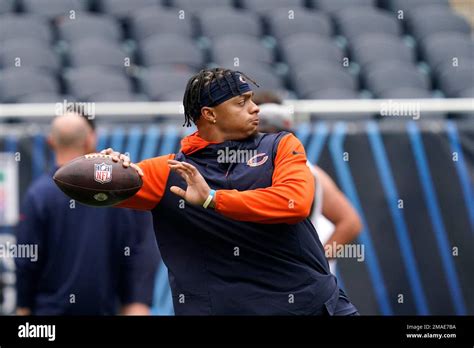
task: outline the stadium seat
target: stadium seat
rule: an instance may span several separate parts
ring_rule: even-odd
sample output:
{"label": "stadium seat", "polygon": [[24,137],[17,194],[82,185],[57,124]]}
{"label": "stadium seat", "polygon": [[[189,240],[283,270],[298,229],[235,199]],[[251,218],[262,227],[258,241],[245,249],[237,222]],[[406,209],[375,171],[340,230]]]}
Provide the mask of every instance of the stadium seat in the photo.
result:
{"label": "stadium seat", "polygon": [[44,69],[52,73],[57,73],[61,67],[61,63],[59,57],[48,45],[41,41],[33,39],[23,38],[21,39],[13,39],[3,42],[0,48],[0,67],[7,68],[19,68],[30,67]]}
{"label": "stadium seat", "polygon": [[307,97],[309,99],[356,99],[360,98],[358,92],[353,89],[343,88],[329,88],[321,90],[320,90],[316,92],[308,94]]}
{"label": "stadium seat", "polygon": [[225,7],[229,8],[233,7],[233,0],[172,0],[171,5],[177,9],[192,12],[197,12],[195,11],[205,10],[218,7]]}
{"label": "stadium seat", "polygon": [[186,65],[198,69],[203,67],[204,63],[203,53],[190,38],[175,34],[159,34],[148,37],[140,43],[141,61],[146,66],[150,66],[163,64],[178,65]]}
{"label": "stadium seat", "polygon": [[400,62],[414,63],[416,59],[413,49],[404,43],[401,38],[391,35],[374,33],[361,36],[350,43],[351,47],[351,58],[364,67],[372,64],[376,64],[382,61],[395,60],[402,61]]}
{"label": "stadium seat", "polygon": [[69,62],[72,67],[101,66],[123,69],[126,67],[126,58],[129,58],[131,66],[133,63],[133,58],[121,48],[119,44],[113,41],[107,41],[101,38],[90,38],[88,39],[84,39],[72,44],[69,50]]}
{"label": "stadium seat", "polygon": [[127,92],[121,91],[115,92],[117,91],[104,91],[103,93],[99,93],[92,96],[88,98],[88,101],[93,102],[134,102],[147,101],[145,96],[141,95],[134,94]]}
{"label": "stadium seat", "polygon": [[419,99],[432,98],[431,92],[426,89],[422,88],[410,87],[402,87],[398,88],[388,89],[380,93],[379,97],[385,99]]}
{"label": "stadium seat", "polygon": [[252,36],[238,35],[228,35],[217,38],[213,41],[212,48],[212,52],[213,60],[220,65],[233,65],[236,60],[242,63],[251,62],[257,62],[269,64],[273,62],[272,52],[261,43],[259,39]]}
{"label": "stadium seat", "polygon": [[105,91],[110,92],[117,92],[132,93],[132,86],[130,81],[126,75],[114,69],[108,69],[101,67],[84,67],[73,69],[64,73],[64,78],[68,91],[72,96],[81,101],[88,100],[95,95]]}
{"label": "stadium seat", "polygon": [[8,13],[0,16],[0,42],[2,42],[11,39],[27,38],[40,40],[46,43],[52,42],[52,32],[47,21],[34,15],[18,14],[10,14]]}
{"label": "stadium seat", "polygon": [[347,9],[341,10],[335,15],[335,19],[341,34],[345,36],[350,42],[357,38],[357,37],[371,33],[382,33],[395,36],[399,36],[402,32],[400,24],[394,15],[390,12],[381,9],[353,8],[349,8]]}
{"label": "stadium seat", "polygon": [[[389,99],[430,99],[434,97],[431,92],[425,89],[418,88],[412,87],[397,88],[391,89],[385,91],[379,95],[380,98]],[[442,112],[424,112],[419,114],[420,118],[424,119],[425,117],[431,119],[442,119],[446,117],[446,114]],[[381,120],[387,121],[392,120],[390,121],[396,120],[405,121],[411,119],[419,117],[411,111],[413,113],[404,116],[402,115],[399,117],[381,117]]]}
{"label": "stadium seat", "polygon": [[261,23],[257,14],[249,11],[223,8],[217,8],[200,12],[199,20],[203,36],[213,39],[219,36],[239,34],[240,35],[248,35],[258,37],[260,37],[262,33]]}
{"label": "stadium seat", "polygon": [[416,66],[402,62],[396,61],[391,61],[389,62],[382,62],[378,64],[374,64],[369,71],[365,73],[364,80],[368,89],[376,96],[379,97],[388,90],[399,88],[416,88],[428,90],[430,89],[430,82],[428,76],[419,71]]}
{"label": "stadium seat", "polygon": [[58,94],[60,90],[58,82],[54,77],[54,76],[44,71],[31,68],[24,68],[20,69],[16,68],[11,68],[3,71],[0,75],[0,101],[6,103],[15,103],[22,97],[27,95],[39,93],[53,93]]}
{"label": "stadium seat", "polygon": [[294,10],[299,8],[303,8],[305,5],[305,0],[270,0],[272,1],[264,0],[241,0],[240,3],[242,7],[249,10],[253,12],[261,13],[265,13],[274,9],[283,8],[289,8]]}
{"label": "stadium seat", "polygon": [[418,40],[422,40],[429,36],[442,32],[456,32],[468,35],[470,34],[471,30],[469,23],[461,16],[453,12],[449,7],[439,6],[424,6],[412,10],[407,17],[407,27],[410,33]]}
{"label": "stadium seat", "polygon": [[77,14],[75,19],[65,19],[58,24],[58,29],[61,40],[62,39],[69,42],[77,41],[93,37],[117,42],[122,39],[121,29],[117,21],[112,17],[104,15],[80,13],[82,14]]}
{"label": "stadium seat", "polygon": [[126,0],[99,0],[98,3],[98,7],[100,11],[106,14],[120,19],[124,19],[129,17],[132,13],[138,9],[145,8],[149,8],[154,6],[159,8],[161,5],[161,0],[132,0],[134,1]]}
{"label": "stadium seat", "polygon": [[31,94],[20,97],[17,101],[19,103],[63,103],[65,99],[68,102],[74,102],[74,99],[70,96],[57,94],[55,93],[34,93],[36,94]]}
{"label": "stadium seat", "polygon": [[341,10],[346,9],[350,7],[358,8],[375,7],[377,2],[374,0],[309,0],[310,4],[315,8],[329,13],[335,13]]}
{"label": "stadium seat", "polygon": [[135,11],[131,16],[131,32],[134,39],[140,41],[155,34],[176,34],[191,37],[194,29],[193,28],[190,16],[185,16],[184,19],[180,19],[177,9],[167,9],[155,8],[145,8]]}
{"label": "stadium seat", "polygon": [[4,0],[0,1],[0,14],[11,12],[13,12],[14,8],[15,2],[14,0]]}
{"label": "stadium seat", "polygon": [[37,15],[43,16],[49,19],[62,16],[68,16],[72,13],[69,11],[75,11],[75,15],[78,12],[87,10],[87,1],[83,0],[22,0],[22,5],[25,12]]}
{"label": "stadium seat", "polygon": [[447,97],[453,98],[458,97],[467,90],[474,88],[474,61],[471,60],[457,66],[454,66],[450,63],[443,65],[439,68],[439,72],[437,76],[438,85],[441,90],[445,93]]}
{"label": "stadium seat", "polygon": [[444,32],[442,33],[434,34],[422,41],[422,52],[424,60],[434,69],[437,69],[440,65],[452,63],[455,58],[459,61],[467,59],[474,60],[474,41],[469,36],[457,33],[457,32]]}
{"label": "stadium seat", "polygon": [[221,67],[228,68],[234,70],[239,71],[245,74],[253,80],[260,86],[259,90],[271,90],[278,91],[282,92],[285,88],[283,83],[279,76],[275,73],[269,64],[265,64],[254,62],[241,63],[239,66],[229,65],[224,65]]}
{"label": "stadium seat", "polygon": [[193,75],[194,71],[173,71],[162,66],[155,66],[143,72],[143,74],[139,79],[139,84],[142,92],[148,96],[152,100],[158,101],[165,100],[164,98],[168,93],[175,92],[179,92],[184,93],[189,78]]}
{"label": "stadium seat", "polygon": [[342,65],[342,60],[344,55],[343,50],[339,47],[330,39],[316,35],[303,33],[304,34],[297,34],[286,38],[281,44],[282,55],[290,67],[297,67],[313,61],[326,61],[333,64]]}
{"label": "stadium seat", "polygon": [[401,10],[406,11],[410,11],[417,8],[424,6],[436,5],[440,6],[444,6],[449,7],[449,0],[385,0],[381,2],[386,8],[395,11]]}
{"label": "stadium seat", "polygon": [[310,33],[328,37],[332,35],[332,25],[329,17],[324,13],[301,8],[289,9],[291,8],[280,8],[269,12],[265,17],[269,25],[270,34],[272,35],[280,41],[286,38],[286,37],[301,33]]}
{"label": "stadium seat", "polygon": [[356,91],[358,85],[356,79],[347,70],[342,67],[323,63],[325,62],[314,62],[314,63],[293,73],[293,80],[292,78],[293,85],[300,98],[306,99],[309,96],[314,94],[331,88],[344,89],[350,89]]}

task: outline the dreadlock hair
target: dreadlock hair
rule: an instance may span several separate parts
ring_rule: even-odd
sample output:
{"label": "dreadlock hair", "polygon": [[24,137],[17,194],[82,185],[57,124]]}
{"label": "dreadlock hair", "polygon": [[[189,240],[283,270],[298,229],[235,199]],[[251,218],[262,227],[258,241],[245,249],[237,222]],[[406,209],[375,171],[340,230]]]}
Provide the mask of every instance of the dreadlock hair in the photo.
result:
{"label": "dreadlock hair", "polygon": [[[183,126],[190,127],[192,123],[196,124],[201,115],[201,94],[204,88],[207,88],[207,92],[211,101],[214,101],[210,92],[211,82],[216,81],[222,90],[225,82],[234,95],[240,95],[240,90],[235,90],[235,86],[239,89],[239,85],[236,76],[231,73],[235,72],[238,73],[250,81],[256,86],[259,87],[257,83],[242,72],[223,68],[214,68],[212,69],[203,69],[193,76],[188,81],[183,99],[185,118]],[[234,85],[230,82],[233,81]]]}

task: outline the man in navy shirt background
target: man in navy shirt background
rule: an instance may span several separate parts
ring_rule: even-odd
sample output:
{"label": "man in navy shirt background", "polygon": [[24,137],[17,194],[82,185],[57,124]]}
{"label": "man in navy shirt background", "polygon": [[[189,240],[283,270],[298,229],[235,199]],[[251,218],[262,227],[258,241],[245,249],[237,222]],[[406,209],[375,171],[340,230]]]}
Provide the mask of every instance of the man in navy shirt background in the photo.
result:
{"label": "man in navy shirt background", "polygon": [[17,315],[107,315],[124,314],[147,315],[152,302],[154,279],[159,259],[159,254],[153,230],[150,213],[110,208],[97,209],[83,205],[70,199],[53,183],[52,176],[58,167],[79,156],[96,151],[96,136],[93,121],[74,113],[70,113],[56,118],[53,122],[48,142],[55,152],[57,167],[34,182],[29,188],[23,201],[20,224],[17,229],[17,244],[37,244],[38,259],[16,258],[18,301]]}

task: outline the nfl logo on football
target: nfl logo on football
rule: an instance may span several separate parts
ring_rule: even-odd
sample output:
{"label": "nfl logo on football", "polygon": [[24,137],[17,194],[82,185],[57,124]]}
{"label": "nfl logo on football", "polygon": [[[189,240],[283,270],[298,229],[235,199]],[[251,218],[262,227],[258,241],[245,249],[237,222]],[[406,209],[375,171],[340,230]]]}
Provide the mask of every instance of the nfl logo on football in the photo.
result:
{"label": "nfl logo on football", "polygon": [[95,181],[100,182],[98,183],[104,184],[110,182],[112,179],[112,165],[108,165],[104,163],[100,163],[102,164],[94,164],[95,167],[94,176]]}

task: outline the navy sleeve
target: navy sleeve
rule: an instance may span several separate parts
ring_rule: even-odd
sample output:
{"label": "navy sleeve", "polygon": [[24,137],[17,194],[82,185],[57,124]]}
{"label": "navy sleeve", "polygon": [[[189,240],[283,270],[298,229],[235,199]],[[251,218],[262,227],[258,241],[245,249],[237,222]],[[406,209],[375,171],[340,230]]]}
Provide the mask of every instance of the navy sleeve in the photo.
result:
{"label": "navy sleeve", "polygon": [[151,213],[147,212],[131,211],[127,211],[132,215],[132,226],[127,232],[127,241],[129,248],[129,254],[124,256],[124,261],[121,268],[120,287],[120,300],[123,305],[133,303],[142,303],[151,306],[153,299],[153,293],[156,273],[158,266],[160,257],[155,237],[152,220]]}
{"label": "navy sleeve", "polygon": [[36,289],[36,285],[40,276],[42,261],[41,263],[44,250],[44,234],[46,229],[44,215],[41,210],[40,204],[33,193],[31,188],[25,196],[21,209],[20,221],[16,229],[16,240],[17,245],[28,245],[31,250],[36,250],[36,255],[30,258],[15,257],[17,285],[17,307],[33,308]]}

